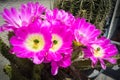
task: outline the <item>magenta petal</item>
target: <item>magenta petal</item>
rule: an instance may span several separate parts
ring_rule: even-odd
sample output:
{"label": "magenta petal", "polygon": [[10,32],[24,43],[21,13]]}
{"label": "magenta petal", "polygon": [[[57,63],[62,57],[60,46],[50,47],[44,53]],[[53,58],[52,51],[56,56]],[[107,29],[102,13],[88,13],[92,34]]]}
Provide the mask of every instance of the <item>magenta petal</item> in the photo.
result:
{"label": "magenta petal", "polygon": [[39,57],[38,59],[38,56],[34,55],[33,62],[36,64],[41,64],[44,59],[43,57]]}
{"label": "magenta petal", "polygon": [[34,53],[39,57],[44,57],[46,52],[44,51],[40,51],[42,52]]}
{"label": "magenta petal", "polygon": [[16,46],[12,48],[12,51],[18,53],[23,53],[28,51],[24,48],[17,46]]}
{"label": "magenta petal", "polygon": [[91,38],[94,38],[98,36],[98,34],[99,36],[101,32],[99,31],[101,30],[96,30],[98,29],[94,30],[94,34],[91,34]]}
{"label": "magenta petal", "polygon": [[10,43],[14,46],[23,46],[22,43],[23,41],[16,38],[18,37],[13,36],[12,38],[11,36]]}
{"label": "magenta petal", "polygon": [[108,57],[115,56],[118,52],[117,48],[113,45],[108,45],[105,50],[106,51],[108,55],[105,56]]}
{"label": "magenta petal", "polygon": [[58,66],[56,62],[52,62],[51,65],[52,69],[51,67],[51,71],[52,75],[56,75],[58,72],[59,67]]}
{"label": "magenta petal", "polygon": [[100,60],[101,66],[105,71],[106,67],[106,66],[103,60],[101,58]]}
{"label": "magenta petal", "polygon": [[34,55],[32,53],[25,49],[21,47],[15,46],[17,47],[14,47],[10,50],[15,54],[16,54],[17,57],[24,58],[30,58]]}
{"label": "magenta petal", "polygon": [[63,56],[60,54],[54,54],[53,56],[53,60],[56,61],[60,61],[61,60]]}
{"label": "magenta petal", "polygon": [[116,64],[117,60],[114,58],[105,58],[105,60],[106,60],[113,64]]}
{"label": "magenta petal", "polygon": [[0,32],[4,31],[2,28],[2,26],[0,26]]}
{"label": "magenta petal", "polygon": [[92,60],[93,64],[97,64],[97,60],[98,62],[97,58],[93,57],[89,58]]}
{"label": "magenta petal", "polygon": [[59,61],[61,60],[63,56],[59,53],[57,53],[49,52],[47,56],[47,58],[50,62],[50,60]]}
{"label": "magenta petal", "polygon": [[90,58],[92,61],[92,67],[95,67],[98,61],[96,58],[92,57]]}
{"label": "magenta petal", "polygon": [[14,28],[14,26],[7,26],[7,24],[2,24],[4,25],[0,26],[0,32],[7,31],[12,31]]}
{"label": "magenta petal", "polygon": [[52,60],[53,58],[51,54],[49,52],[46,57],[46,61],[48,62]]}
{"label": "magenta petal", "polygon": [[[93,56],[91,52],[89,47],[85,49],[84,47],[82,50],[84,53],[84,57],[86,58],[90,58],[92,56]],[[92,60],[93,59],[91,59],[91,60]]]}
{"label": "magenta petal", "polygon": [[11,11],[14,16],[17,17],[16,14],[17,14],[17,10],[15,8],[11,8]]}
{"label": "magenta petal", "polygon": [[27,58],[31,58],[35,55],[31,52],[30,52],[29,53],[28,52],[26,56]]}
{"label": "magenta petal", "polygon": [[27,53],[17,53],[16,56],[22,58],[31,58],[33,54],[29,52],[25,52]]}
{"label": "magenta petal", "polygon": [[4,10],[3,17],[9,21],[11,21],[10,15],[11,17],[10,12],[9,10],[5,8]]}
{"label": "magenta petal", "polygon": [[60,62],[60,66],[61,66],[65,68],[71,65],[71,59],[69,58],[65,59],[64,59]]}

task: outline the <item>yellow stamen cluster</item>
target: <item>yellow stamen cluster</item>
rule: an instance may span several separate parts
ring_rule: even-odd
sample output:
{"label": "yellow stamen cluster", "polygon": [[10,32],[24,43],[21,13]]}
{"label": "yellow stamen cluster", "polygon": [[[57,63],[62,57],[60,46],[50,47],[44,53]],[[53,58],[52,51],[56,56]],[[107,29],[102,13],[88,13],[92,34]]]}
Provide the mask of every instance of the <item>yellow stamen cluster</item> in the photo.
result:
{"label": "yellow stamen cluster", "polygon": [[92,54],[96,57],[103,57],[104,53],[103,55],[104,52],[101,47],[95,44],[91,46],[94,48],[94,52],[93,50],[94,54]]}
{"label": "yellow stamen cluster", "polygon": [[52,38],[53,44],[51,48],[50,47],[50,51],[55,52],[59,49],[60,49],[63,43],[61,37],[56,34],[52,34]]}
{"label": "yellow stamen cluster", "polygon": [[24,43],[27,49],[33,51],[33,52],[37,52],[43,49],[45,44],[44,38],[43,35],[37,34],[30,34],[32,35],[28,35],[28,36]]}

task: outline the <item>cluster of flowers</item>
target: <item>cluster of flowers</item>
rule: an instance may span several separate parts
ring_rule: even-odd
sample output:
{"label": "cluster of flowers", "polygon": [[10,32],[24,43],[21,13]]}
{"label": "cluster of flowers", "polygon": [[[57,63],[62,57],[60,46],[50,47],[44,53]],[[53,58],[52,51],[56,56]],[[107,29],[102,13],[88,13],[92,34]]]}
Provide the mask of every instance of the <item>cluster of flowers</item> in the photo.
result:
{"label": "cluster of flowers", "polygon": [[90,23],[88,22],[83,18],[76,18],[71,14],[62,10],[55,9],[51,10],[47,9],[42,5],[37,2],[36,3],[30,2],[26,3],[28,4],[23,4],[17,11],[14,7],[9,10],[5,8],[2,14],[2,16],[4,19],[6,23],[0,27],[0,31],[11,31],[15,34],[10,38],[10,44],[12,45],[11,52],[13,54],[20,58],[27,58],[33,61],[33,63],[37,64],[46,63],[51,63],[51,71],[54,76],[58,73],[58,68],[61,67],[65,68],[71,65],[71,57],[73,53],[73,41],[77,42],[80,46],[82,45],[86,47],[81,49],[84,53],[84,58],[88,58],[92,61],[92,65],[93,67],[98,63],[96,62],[100,61],[102,68],[105,69],[106,67],[104,61],[105,60],[109,61],[111,63],[116,63],[116,59],[115,59],[111,57],[117,54],[117,49],[115,45],[111,44],[109,39],[107,39],[104,37],[100,37],[100,30],[96,29],[96,27]]}

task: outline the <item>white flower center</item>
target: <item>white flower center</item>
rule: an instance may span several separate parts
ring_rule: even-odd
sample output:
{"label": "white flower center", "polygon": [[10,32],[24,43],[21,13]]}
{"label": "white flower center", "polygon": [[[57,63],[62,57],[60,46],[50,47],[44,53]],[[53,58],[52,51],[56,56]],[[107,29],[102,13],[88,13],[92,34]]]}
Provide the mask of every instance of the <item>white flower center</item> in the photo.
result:
{"label": "white flower center", "polygon": [[94,57],[100,58],[104,56],[104,49],[103,51],[102,47],[98,46],[100,45],[94,44],[93,43],[92,47],[94,50],[93,49],[94,55],[93,53]]}
{"label": "white flower center", "polygon": [[60,36],[56,34],[52,34],[52,41],[53,43],[51,49],[50,47],[50,51],[55,52],[60,49],[63,43],[62,38]]}
{"label": "white flower center", "polygon": [[37,52],[43,49],[45,45],[45,43],[43,35],[36,33],[34,34],[32,34],[28,35],[28,36],[25,41],[24,43],[27,49],[34,52]]}

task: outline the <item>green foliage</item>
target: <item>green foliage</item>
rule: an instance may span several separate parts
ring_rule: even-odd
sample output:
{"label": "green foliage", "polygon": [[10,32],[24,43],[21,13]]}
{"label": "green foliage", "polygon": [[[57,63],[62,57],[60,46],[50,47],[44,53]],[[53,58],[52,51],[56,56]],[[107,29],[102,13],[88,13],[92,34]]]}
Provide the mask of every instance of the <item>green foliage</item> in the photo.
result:
{"label": "green foliage", "polygon": [[42,72],[41,72],[44,66],[43,64],[39,65],[34,65],[33,72],[33,77],[34,75],[33,80],[41,80],[41,76],[40,76]]}
{"label": "green foliage", "polygon": [[103,30],[103,29],[105,22],[105,21],[109,14],[112,7],[112,0],[56,0],[54,6],[55,7],[56,7],[60,9],[64,9],[66,11],[70,12],[75,16],[79,17],[83,17],[87,19],[87,20],[95,25],[96,25],[96,27],[102,30]]}
{"label": "green foliage", "polygon": [[9,54],[10,49],[2,40],[1,38],[0,41],[0,51],[3,56],[9,60],[12,60],[14,63],[14,55]]}
{"label": "green foliage", "polygon": [[12,70],[11,65],[5,65],[4,67],[4,71],[9,77],[10,79],[12,76]]}

